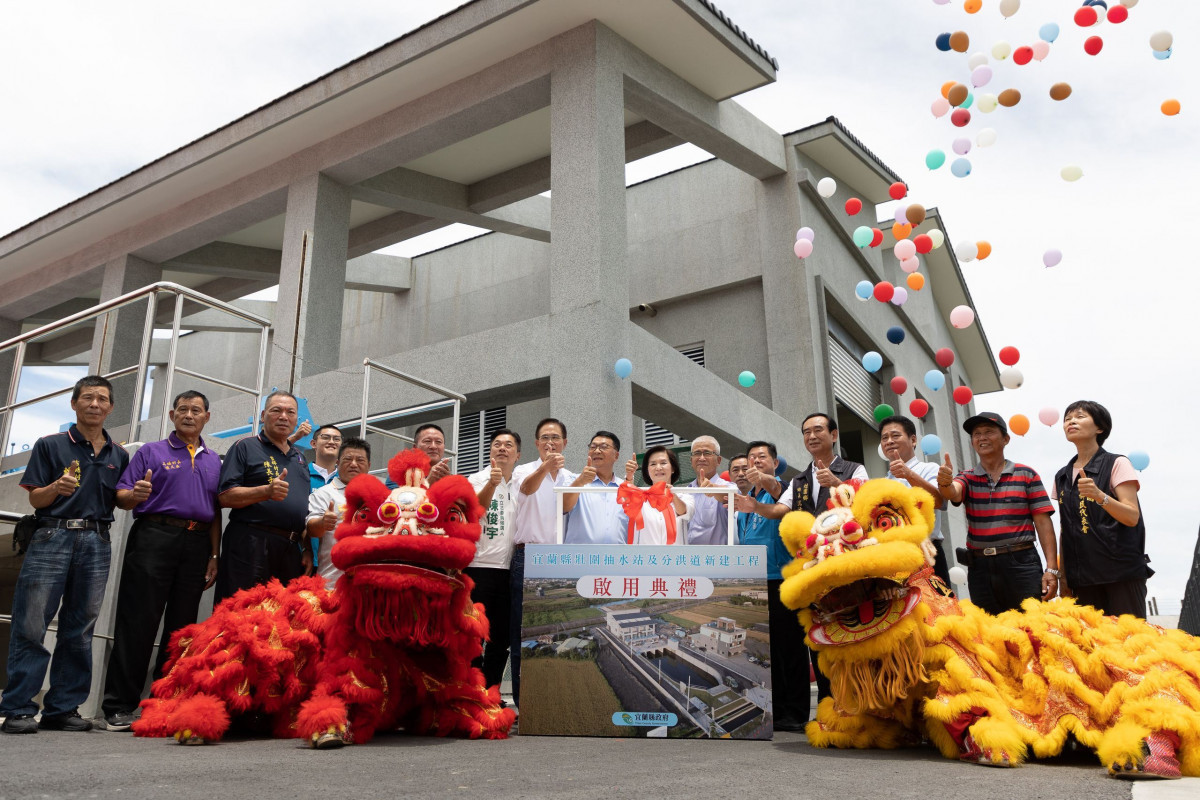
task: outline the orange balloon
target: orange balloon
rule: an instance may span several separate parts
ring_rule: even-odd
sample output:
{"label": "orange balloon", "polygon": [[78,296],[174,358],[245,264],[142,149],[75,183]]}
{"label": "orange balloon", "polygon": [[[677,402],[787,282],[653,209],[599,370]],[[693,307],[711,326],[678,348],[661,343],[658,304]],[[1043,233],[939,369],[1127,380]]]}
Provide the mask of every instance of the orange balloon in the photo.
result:
{"label": "orange balloon", "polygon": [[908,275],[906,280],[908,287],[914,291],[919,291],[925,286],[925,277],[917,271]]}
{"label": "orange balloon", "polygon": [[964,10],[969,14],[976,14],[982,7],[982,0],[965,0],[964,5]]}
{"label": "orange balloon", "polygon": [[977,254],[976,259],[981,260],[985,259],[992,253],[992,247],[988,241],[977,241]]}
{"label": "orange balloon", "polygon": [[895,239],[898,240],[907,239],[911,233],[912,229],[912,225],[903,223],[895,222],[892,227],[892,232]]}
{"label": "orange balloon", "polygon": [[1018,436],[1023,436],[1030,430],[1030,420],[1024,415],[1020,414],[1016,414],[1009,418],[1008,425],[1009,429]]}
{"label": "orange balloon", "polygon": [[1021,99],[1021,93],[1015,89],[1005,89],[998,95],[998,101],[1001,106],[1008,107],[1012,107],[1018,104]]}
{"label": "orange balloon", "polygon": [[954,80],[950,80],[943,84],[940,91],[941,91],[942,96],[948,100],[949,98],[949,90],[960,83]]}
{"label": "orange balloon", "polygon": [[949,42],[952,50],[961,53],[965,53],[969,48],[970,41],[968,34],[962,31],[958,31],[950,35]]}
{"label": "orange balloon", "polygon": [[1161,110],[1164,115],[1171,116],[1177,115],[1181,109],[1181,103],[1176,99],[1168,99],[1162,103]]}

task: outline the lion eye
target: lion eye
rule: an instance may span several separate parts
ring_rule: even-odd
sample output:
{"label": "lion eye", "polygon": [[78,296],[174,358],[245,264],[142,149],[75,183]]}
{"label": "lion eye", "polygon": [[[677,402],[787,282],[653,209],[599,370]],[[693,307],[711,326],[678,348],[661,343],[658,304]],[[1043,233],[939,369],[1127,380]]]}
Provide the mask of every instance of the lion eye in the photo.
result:
{"label": "lion eye", "polygon": [[457,507],[453,507],[448,511],[447,518],[447,522],[462,522],[465,518],[462,510]]}
{"label": "lion eye", "polygon": [[394,522],[400,515],[400,508],[395,502],[389,501],[385,501],[380,507],[378,511],[378,515],[381,520],[385,522]]}
{"label": "lion eye", "polygon": [[902,518],[897,514],[893,512],[882,512],[874,518],[872,526],[873,529],[885,531],[897,526],[904,524]]}
{"label": "lion eye", "polygon": [[368,515],[367,511],[365,507],[359,507],[354,514],[354,518],[360,522],[368,520]]}

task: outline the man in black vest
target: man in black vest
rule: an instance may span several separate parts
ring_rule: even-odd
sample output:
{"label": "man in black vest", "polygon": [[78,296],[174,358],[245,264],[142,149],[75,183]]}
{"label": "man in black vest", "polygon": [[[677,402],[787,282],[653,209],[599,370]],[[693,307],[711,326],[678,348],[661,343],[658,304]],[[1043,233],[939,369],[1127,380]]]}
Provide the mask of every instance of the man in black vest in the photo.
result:
{"label": "man in black vest", "polygon": [[[805,447],[813,459],[808,467],[796,475],[776,503],[772,517],[780,518],[789,511],[802,510],[816,515],[826,510],[830,490],[844,482],[854,479],[867,480],[868,476],[863,465],[842,458],[834,450],[838,437],[837,421],[831,416],[820,411],[808,415],[801,424]],[[809,654],[818,689],[818,702],[831,694],[829,680],[819,669],[816,652],[810,650]]]}

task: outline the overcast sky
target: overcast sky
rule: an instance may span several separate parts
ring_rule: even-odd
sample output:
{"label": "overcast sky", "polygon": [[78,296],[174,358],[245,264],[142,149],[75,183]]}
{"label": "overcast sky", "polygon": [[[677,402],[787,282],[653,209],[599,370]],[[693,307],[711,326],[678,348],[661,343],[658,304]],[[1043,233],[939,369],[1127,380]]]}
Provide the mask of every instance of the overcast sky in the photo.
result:
{"label": "overcast sky", "polygon": [[[976,398],[978,409],[1030,416],[1034,429],[1011,443],[1008,455],[1036,467],[1046,480],[1074,453],[1059,429],[1037,423],[1037,410],[1084,398],[1099,400],[1113,412],[1112,451],[1145,450],[1152,458],[1141,485],[1153,567],[1150,594],[1177,606],[1191,565],[1200,516],[1190,491],[1168,476],[1187,475],[1197,410],[1196,301],[1200,290],[1188,203],[1200,179],[1193,148],[1200,139],[1200,60],[1196,55],[1200,3],[1184,0],[1143,0],[1119,26],[1106,22],[1085,32],[1071,23],[1077,0],[1029,0],[1007,21],[992,0],[976,15],[967,15],[958,0],[939,6],[931,0],[723,0],[720,8],[780,62],[779,81],[737,100],[782,133],[834,115],[909,184],[911,200],[939,208],[953,242],[984,239],[994,246],[990,258],[962,265],[983,326],[993,347],[1017,346],[1025,387]],[[457,6],[451,2],[216,0],[191,6],[124,0],[118,3],[7,4],[0,32],[0,114],[0,231],[13,230]],[[1017,87],[1024,96],[1017,107],[979,114],[962,131],[929,111],[945,80],[969,81],[968,57],[1001,41],[1032,45],[1046,22],[1057,22],[1062,30],[1047,59],[1023,66],[989,60],[995,76],[979,93]],[[986,127],[998,132],[995,146],[969,152],[974,171],[965,180],[925,168],[925,154]],[[959,30],[972,38],[967,54],[939,52],[936,35]],[[1155,60],[1148,39],[1163,28],[1176,35],[1170,59]],[[1048,98],[1051,83],[1070,82],[1074,94],[1061,104]],[[1065,253],[1061,266],[1045,270],[1040,257],[1050,247]],[[1105,40],[1099,56],[1087,56],[1081,43],[1093,34]],[[1058,176],[1063,166],[1081,165],[1085,177],[1069,184]],[[1158,108],[1168,97],[1181,100],[1182,114],[1166,118]],[[687,150],[655,159],[660,168],[690,157]],[[646,178],[644,164],[630,174]]]}

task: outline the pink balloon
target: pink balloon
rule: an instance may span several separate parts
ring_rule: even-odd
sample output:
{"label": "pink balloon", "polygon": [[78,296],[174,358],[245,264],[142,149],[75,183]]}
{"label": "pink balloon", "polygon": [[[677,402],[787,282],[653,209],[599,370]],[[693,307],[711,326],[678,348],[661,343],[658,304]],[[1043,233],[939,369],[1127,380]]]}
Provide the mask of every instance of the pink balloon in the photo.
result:
{"label": "pink balloon", "polygon": [[978,88],[986,85],[991,79],[993,75],[992,70],[988,65],[981,65],[973,70],[971,74],[971,80],[974,87]]}
{"label": "pink balloon", "polygon": [[906,224],[907,220],[906,211],[908,207],[902,204],[898,205],[894,213],[894,221],[901,224]]}
{"label": "pink balloon", "polygon": [[940,97],[932,103],[931,110],[934,116],[938,118],[942,117],[950,111],[950,103],[945,97]]}
{"label": "pink balloon", "polygon": [[1048,249],[1043,256],[1043,262],[1046,268],[1050,268],[1056,266],[1061,262],[1063,255],[1061,251],[1056,249]]}
{"label": "pink balloon", "polygon": [[797,257],[802,259],[807,257],[812,254],[814,246],[812,241],[805,239],[798,239],[794,245],[794,252]]}
{"label": "pink balloon", "polygon": [[915,255],[901,261],[900,266],[903,271],[910,274],[915,272],[919,269],[920,265],[919,259]]}
{"label": "pink balloon", "polygon": [[894,290],[893,296],[891,300],[892,303],[897,306],[901,306],[908,298],[908,291],[903,287],[897,286]]}
{"label": "pink balloon", "polygon": [[804,240],[813,241],[815,235],[814,230],[806,226],[800,228],[797,232],[797,240]]}
{"label": "pink balloon", "polygon": [[1046,58],[1050,51],[1050,43],[1040,39],[1031,46],[1034,59],[1040,62]]}
{"label": "pink balloon", "polygon": [[1057,423],[1058,419],[1058,413],[1057,409],[1050,407],[1044,407],[1038,413],[1038,417],[1041,422],[1048,427],[1051,427]]}
{"label": "pink balloon", "polygon": [[974,322],[975,313],[969,306],[961,305],[955,307],[951,312],[949,318],[952,325],[956,328],[962,329],[968,327]]}
{"label": "pink balloon", "polygon": [[961,137],[954,140],[952,144],[952,148],[955,153],[959,155],[965,155],[971,150],[971,142],[969,138],[965,137]]}
{"label": "pink balloon", "polygon": [[897,259],[903,261],[914,256],[916,252],[916,244],[910,239],[904,239],[899,241],[895,244],[893,252]]}

